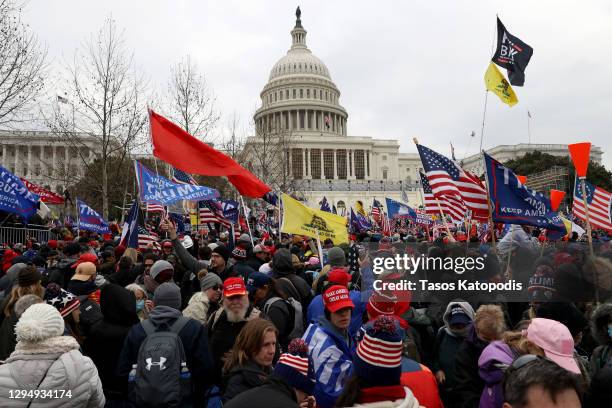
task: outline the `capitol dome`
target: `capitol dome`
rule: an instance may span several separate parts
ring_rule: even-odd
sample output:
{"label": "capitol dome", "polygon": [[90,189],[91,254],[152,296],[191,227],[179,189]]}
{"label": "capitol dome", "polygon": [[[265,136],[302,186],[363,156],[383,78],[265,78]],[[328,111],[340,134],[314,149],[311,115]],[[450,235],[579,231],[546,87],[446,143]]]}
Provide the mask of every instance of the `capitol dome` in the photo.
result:
{"label": "capitol dome", "polygon": [[275,133],[286,132],[297,133],[308,132],[321,134],[330,133],[346,137],[346,121],[348,116],[346,111],[339,103],[340,91],[332,80],[327,66],[307,48],[306,37],[307,32],[302,25],[301,18],[301,12],[298,6],[296,13],[296,20],[295,25],[291,32],[292,43],[290,48],[285,55],[276,62],[270,72],[269,78],[260,95],[262,103],[260,108],[255,112],[254,119],[258,133]]}

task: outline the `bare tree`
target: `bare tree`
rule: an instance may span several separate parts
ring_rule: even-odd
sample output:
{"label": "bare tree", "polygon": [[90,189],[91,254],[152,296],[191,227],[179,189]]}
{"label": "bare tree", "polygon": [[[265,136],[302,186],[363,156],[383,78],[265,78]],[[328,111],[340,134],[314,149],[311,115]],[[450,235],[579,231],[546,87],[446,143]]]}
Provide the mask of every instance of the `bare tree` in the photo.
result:
{"label": "bare tree", "polygon": [[275,190],[279,190],[285,192],[292,192],[297,188],[290,178],[289,157],[293,143],[293,132],[288,129],[278,129],[255,124],[256,136],[248,137],[245,143],[243,158],[246,167],[263,181]]}
{"label": "bare tree", "polygon": [[240,128],[240,120],[235,111],[227,123],[227,128],[228,134],[220,144],[220,149],[226,154],[241,164],[244,158],[243,153],[245,142],[243,135],[243,132]]}
{"label": "bare tree", "polygon": [[20,5],[11,0],[0,0],[0,125],[8,125],[33,120],[28,114],[33,107],[36,99],[41,93],[44,83],[46,50],[39,43],[37,38],[21,20],[21,10]]}
{"label": "bare tree", "polygon": [[[114,20],[108,18],[96,35],[92,35],[75,54],[73,62],[66,65],[65,76],[65,97],[58,97],[58,102],[53,109],[53,116],[49,125],[54,134],[67,144],[86,168],[95,161],[101,173],[101,182],[99,188],[104,218],[109,216],[109,177],[115,180],[119,179],[122,160],[129,159],[130,152],[144,142],[142,133],[146,120],[146,113],[144,97],[145,83],[143,76],[136,71],[133,65],[133,53],[126,48],[122,32],[118,31]],[[70,106],[69,112],[61,108],[60,103]],[[71,180],[73,185],[79,180]],[[112,158],[113,166],[109,166]]]}
{"label": "bare tree", "polygon": [[167,85],[166,102],[162,110],[168,117],[192,135],[204,141],[210,142],[210,131],[214,129],[220,118],[215,105],[216,99],[209,88],[204,75],[200,73],[197,65],[191,59],[188,55],[171,68],[171,77]]}

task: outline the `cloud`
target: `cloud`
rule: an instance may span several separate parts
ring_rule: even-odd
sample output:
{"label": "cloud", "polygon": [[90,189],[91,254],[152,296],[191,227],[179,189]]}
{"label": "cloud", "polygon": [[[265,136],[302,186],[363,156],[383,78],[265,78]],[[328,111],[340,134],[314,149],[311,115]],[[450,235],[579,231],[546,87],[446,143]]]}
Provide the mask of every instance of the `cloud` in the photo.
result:
{"label": "cloud", "polygon": [[[401,151],[415,151],[411,139],[417,135],[422,143],[447,153],[452,140],[459,155],[476,153],[479,143],[469,140],[472,129],[480,135],[485,93],[482,78],[490,57],[497,13],[509,31],[532,46],[535,52],[526,73],[525,87],[516,89],[520,104],[508,109],[492,95],[488,97],[484,147],[528,141],[526,110],[532,111],[531,131],[533,143],[566,143],[588,140],[604,149],[604,163],[611,169],[612,89],[610,85],[612,36],[612,3],[604,1],[471,1],[411,2],[389,1],[337,1],[310,0],[301,2],[303,26],[308,30],[307,41],[310,49],[325,62],[342,94],[340,102],[349,112],[348,134],[400,140]],[[54,66],[67,56],[111,14],[124,29],[128,45],[135,50],[135,60],[154,84],[160,87],[167,81],[170,66],[188,53],[199,64],[215,92],[222,112],[228,116],[235,112],[247,123],[259,102],[259,94],[267,81],[270,69],[289,49],[296,5],[285,1],[108,1],[104,2],[62,1],[29,3],[24,18],[47,45]]]}

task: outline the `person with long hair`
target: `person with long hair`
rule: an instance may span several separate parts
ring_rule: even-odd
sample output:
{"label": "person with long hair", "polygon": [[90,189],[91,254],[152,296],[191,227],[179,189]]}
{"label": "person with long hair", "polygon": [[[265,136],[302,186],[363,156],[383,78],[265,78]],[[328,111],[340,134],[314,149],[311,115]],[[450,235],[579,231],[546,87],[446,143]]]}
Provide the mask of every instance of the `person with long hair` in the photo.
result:
{"label": "person with long hair", "polygon": [[9,295],[4,301],[1,306],[0,319],[0,360],[6,359],[13,351],[17,343],[15,335],[15,325],[18,319],[14,309],[15,303],[24,296],[32,294],[42,298],[44,293],[44,289],[41,285],[42,276],[35,266],[28,265],[17,272],[16,284],[12,288]]}
{"label": "person with long hair", "polygon": [[278,331],[274,325],[269,321],[261,318],[257,318],[248,322],[240,332],[233,347],[225,361],[223,369],[225,386],[222,400],[226,401],[245,391],[263,384],[271,374],[273,361],[276,349]]}
{"label": "person with long hair", "polygon": [[336,402],[336,407],[388,407],[419,408],[419,402],[414,396],[411,390],[401,384],[401,365],[404,333],[396,319],[390,316],[383,315],[367,323],[363,328],[363,336],[357,347],[354,359],[352,375],[345,384],[342,392]]}

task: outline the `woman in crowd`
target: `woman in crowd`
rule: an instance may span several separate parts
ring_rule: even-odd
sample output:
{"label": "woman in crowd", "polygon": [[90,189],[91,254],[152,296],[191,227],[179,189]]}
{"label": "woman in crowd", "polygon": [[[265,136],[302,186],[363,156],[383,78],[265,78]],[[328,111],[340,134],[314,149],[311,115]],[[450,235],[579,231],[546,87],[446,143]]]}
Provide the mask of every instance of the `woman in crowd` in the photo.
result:
{"label": "woman in crowd", "polygon": [[590,362],[591,374],[593,376],[597,375],[598,372],[605,367],[612,368],[612,303],[606,303],[599,306],[593,313],[591,325],[591,330],[594,338],[599,342],[599,346],[593,351]]}
{"label": "woman in crowd", "polygon": [[0,360],[4,360],[12,353],[16,346],[15,329],[15,325],[18,319],[14,309],[15,303],[22,297],[26,295],[32,294],[42,298],[44,293],[44,289],[41,285],[41,273],[33,266],[25,266],[17,272],[16,279],[16,285],[13,285],[9,296],[5,298],[0,310]]}
{"label": "woman in crowd", "polygon": [[223,368],[225,385],[224,389],[223,400],[226,401],[249,389],[262,385],[271,374],[273,360],[275,355],[278,330],[270,321],[261,318],[257,318],[247,323],[241,331],[235,343],[226,360]]}
{"label": "woman in crowd", "polygon": [[183,315],[194,319],[205,325],[209,317],[212,314],[218,309],[221,298],[223,288],[223,284],[220,278],[214,273],[203,269],[198,273],[200,286],[201,290],[192,295],[187,306],[183,311]]}
{"label": "woman in crowd", "polygon": [[133,293],[135,297],[136,301],[136,309],[137,315],[140,321],[147,319],[149,316],[149,311],[153,307],[152,303],[148,298],[146,290],[141,286],[135,283],[133,283],[126,286],[125,288]]}
{"label": "woman in crowd", "polygon": [[80,320],[80,300],[73,294],[61,288],[56,283],[51,283],[45,288],[44,299],[46,303],[56,308],[64,320],[65,324],[65,335],[71,336],[75,338],[79,344],[82,344],[84,339],[79,329],[78,324]]}
{"label": "woman in crowd", "polygon": [[79,350],[79,345],[73,337],[64,335],[64,321],[57,309],[47,304],[42,303],[30,306],[23,314],[17,323],[15,329],[17,344],[15,350],[0,368],[0,406],[6,407],[15,406],[18,400],[12,399],[10,390],[49,390],[53,395],[27,396],[19,402],[19,406],[70,407],[104,407],[105,401],[102,386],[96,367],[90,358],[83,356]]}

